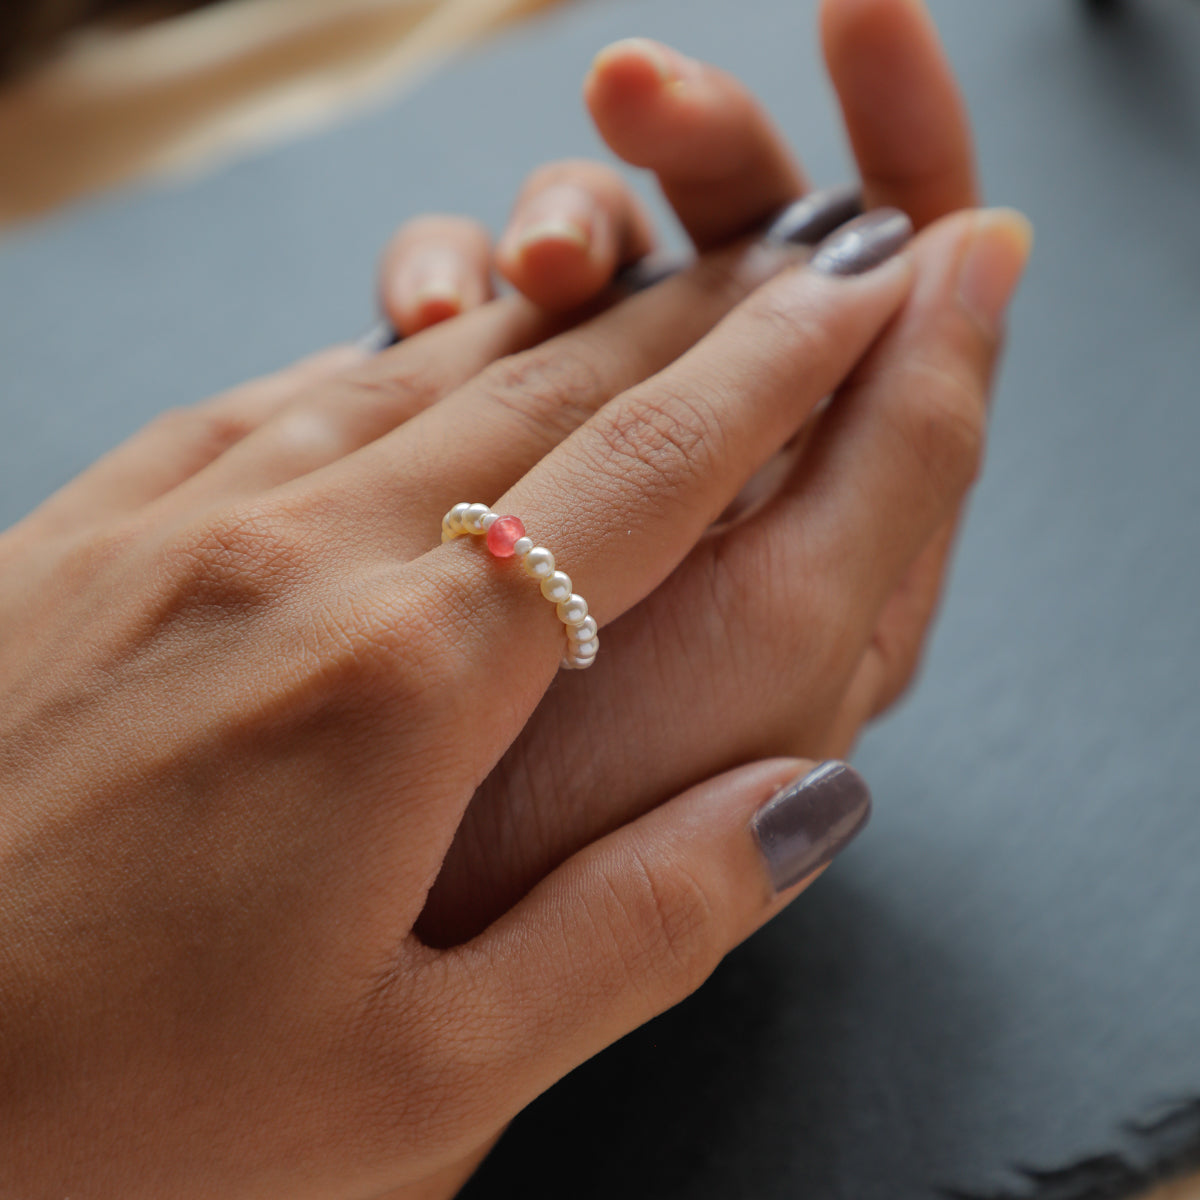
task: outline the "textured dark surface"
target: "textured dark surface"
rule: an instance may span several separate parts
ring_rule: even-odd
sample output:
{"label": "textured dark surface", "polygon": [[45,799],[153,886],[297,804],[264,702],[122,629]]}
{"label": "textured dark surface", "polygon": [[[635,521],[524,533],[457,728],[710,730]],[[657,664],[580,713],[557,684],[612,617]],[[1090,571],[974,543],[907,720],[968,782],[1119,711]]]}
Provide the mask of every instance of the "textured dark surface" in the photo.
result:
{"label": "textured dark surface", "polygon": [[[1200,607],[1200,410],[1195,387],[1200,327],[1200,3],[1142,0],[1099,17],[1065,0],[943,0],[935,5],[978,117],[986,180],[993,199],[1025,208],[1039,227],[1037,258],[1016,317],[990,455],[923,685],[906,707],[868,737],[857,760],[877,798],[872,828],[799,905],[731,958],[698,996],[581,1070],[523,1116],[469,1190],[469,1195],[654,1198],[923,1197],[944,1188],[1000,1196],[1028,1186],[1016,1165],[1053,1169],[1105,1153],[1135,1164],[1117,1194],[1182,1152],[1120,1128],[1200,1089]],[[667,36],[748,76],[800,143],[819,182],[840,180],[848,168],[815,58],[811,4],[785,0],[607,0],[560,13],[456,65],[390,110],[191,185],[119,197],[0,245],[0,518],[12,519],[143,419],[369,324],[374,253],[397,218],[425,208],[466,207],[498,223],[523,172],[541,158],[595,147],[574,94],[592,51],[615,35]]]}

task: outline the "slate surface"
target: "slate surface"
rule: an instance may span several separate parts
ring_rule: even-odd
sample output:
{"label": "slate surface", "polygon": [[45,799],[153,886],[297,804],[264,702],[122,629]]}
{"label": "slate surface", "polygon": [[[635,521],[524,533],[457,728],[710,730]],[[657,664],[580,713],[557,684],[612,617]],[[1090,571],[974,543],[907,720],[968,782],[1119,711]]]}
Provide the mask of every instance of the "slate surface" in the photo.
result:
{"label": "slate surface", "polygon": [[[985,173],[993,199],[1022,206],[1039,226],[1038,255],[1015,321],[990,454],[924,682],[911,702],[867,737],[858,760],[878,794],[872,832],[791,912],[733,956],[698,996],[578,1072],[520,1119],[466,1194],[643,1198],[926,1197],[943,1187],[983,1191],[1019,1186],[1013,1163],[1055,1166],[1127,1144],[1118,1124],[1163,1102],[1200,1093],[1200,665],[1197,594],[1200,583],[1200,412],[1194,380],[1200,345],[1200,4],[1168,0],[1087,9],[1061,0],[942,0],[934,5],[977,114]],[[822,182],[841,179],[848,169],[814,51],[812,0],[607,0],[562,11],[462,60],[385,111],[190,184],[121,194],[0,242],[0,517],[6,524],[145,418],[368,325],[375,251],[397,218],[426,208],[467,208],[498,224],[524,171],[542,158],[596,148],[574,93],[591,54],[608,39],[636,32],[670,38],[747,76],[770,103]]]}

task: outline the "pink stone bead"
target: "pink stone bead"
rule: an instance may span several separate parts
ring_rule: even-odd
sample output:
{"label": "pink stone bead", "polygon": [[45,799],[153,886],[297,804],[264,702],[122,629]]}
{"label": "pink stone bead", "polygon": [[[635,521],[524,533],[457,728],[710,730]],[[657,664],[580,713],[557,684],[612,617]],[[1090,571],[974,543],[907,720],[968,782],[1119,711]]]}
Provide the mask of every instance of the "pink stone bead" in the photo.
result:
{"label": "pink stone bead", "polygon": [[504,516],[494,522],[486,535],[487,547],[494,556],[504,558],[513,556],[515,543],[525,535],[525,529],[520,519],[514,516]]}

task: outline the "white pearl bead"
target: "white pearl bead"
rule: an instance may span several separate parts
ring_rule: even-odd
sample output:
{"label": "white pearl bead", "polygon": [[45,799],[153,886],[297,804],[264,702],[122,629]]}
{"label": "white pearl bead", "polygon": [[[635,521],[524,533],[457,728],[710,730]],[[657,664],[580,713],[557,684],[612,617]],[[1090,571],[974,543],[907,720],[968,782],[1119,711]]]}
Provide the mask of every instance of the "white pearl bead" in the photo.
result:
{"label": "white pearl bead", "polygon": [[469,505],[462,519],[463,526],[469,533],[477,534],[481,532],[480,522],[489,512],[488,506],[479,503]]}
{"label": "white pearl bead", "polygon": [[461,532],[463,527],[463,519],[470,505],[464,501],[454,505],[447,515],[447,521],[450,527],[456,532]]}
{"label": "white pearl bead", "polygon": [[573,587],[570,577],[565,572],[557,571],[541,582],[541,592],[545,598],[557,604],[571,596]]}
{"label": "white pearl bead", "polygon": [[572,655],[571,662],[572,668],[578,670],[582,670],[590,667],[595,660],[595,657],[587,658],[580,658]]}
{"label": "white pearl bead", "polygon": [[530,552],[534,547],[532,539],[527,536],[523,536],[514,543],[514,555],[519,558],[522,558]]}
{"label": "white pearl bead", "polygon": [[577,626],[585,620],[588,614],[587,604],[582,596],[572,593],[567,599],[558,603],[556,609],[559,619],[568,626]]}
{"label": "white pearl bead", "polygon": [[527,553],[522,561],[522,566],[525,572],[531,576],[540,579],[546,579],[554,573],[555,567],[555,560],[553,554],[546,547],[536,546]]}
{"label": "white pearl bead", "polygon": [[593,640],[598,635],[598,625],[593,616],[587,616],[579,624],[567,626],[567,637],[574,641],[582,641]]}
{"label": "white pearl bead", "polygon": [[480,520],[479,524],[481,531],[486,533],[495,522],[500,519],[500,514],[490,511]]}
{"label": "white pearl bead", "polygon": [[590,659],[595,657],[598,652],[599,644],[598,640],[591,640],[591,641],[572,644],[571,649],[571,653],[573,657],[582,659],[585,658]]}
{"label": "white pearl bead", "polygon": [[458,534],[451,529],[443,528],[441,535],[441,540],[444,545],[457,539]]}

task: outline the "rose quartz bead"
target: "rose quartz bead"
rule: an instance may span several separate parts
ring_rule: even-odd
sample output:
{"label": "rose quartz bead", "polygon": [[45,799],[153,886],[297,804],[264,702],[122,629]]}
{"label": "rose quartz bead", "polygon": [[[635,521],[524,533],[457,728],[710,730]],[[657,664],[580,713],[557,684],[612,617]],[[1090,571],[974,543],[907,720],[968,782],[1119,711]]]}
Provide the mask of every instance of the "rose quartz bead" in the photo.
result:
{"label": "rose quartz bead", "polygon": [[525,535],[525,529],[520,519],[514,516],[504,516],[495,521],[487,531],[486,541],[489,551],[496,557],[504,558],[513,556],[515,543]]}

